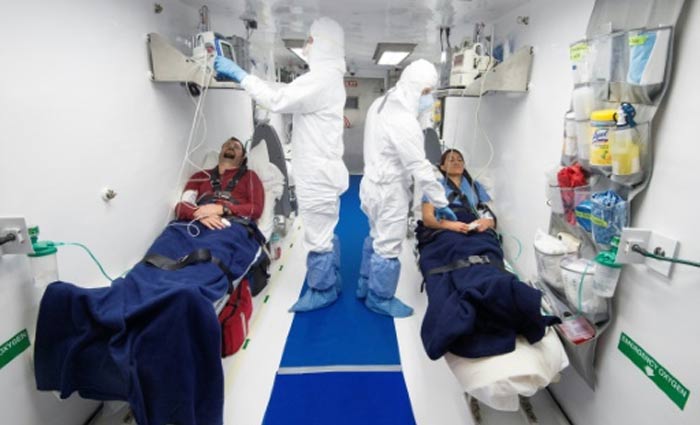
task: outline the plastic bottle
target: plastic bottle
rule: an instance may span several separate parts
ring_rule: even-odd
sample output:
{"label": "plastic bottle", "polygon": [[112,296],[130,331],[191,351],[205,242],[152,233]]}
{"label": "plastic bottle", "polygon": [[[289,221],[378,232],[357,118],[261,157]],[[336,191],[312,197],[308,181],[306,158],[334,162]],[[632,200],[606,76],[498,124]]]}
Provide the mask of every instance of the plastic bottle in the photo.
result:
{"label": "plastic bottle", "polygon": [[32,270],[35,288],[42,290],[51,283],[58,280],[57,257],[57,249],[52,241],[38,241],[39,229],[38,225],[28,229],[34,251],[32,254],[28,254]]}
{"label": "plastic bottle", "polygon": [[608,298],[613,297],[619,278],[621,270],[621,265],[615,263],[616,252],[611,251],[599,252],[595,259],[596,263],[593,281],[593,291],[597,296]]}
{"label": "plastic bottle", "polygon": [[272,233],[270,240],[270,252],[272,256],[271,261],[278,260],[281,256],[281,250],[282,246],[280,236],[276,233]]}
{"label": "plastic bottle", "polygon": [[566,165],[572,164],[575,160],[577,153],[577,143],[576,126],[575,115],[572,111],[566,114],[565,123],[564,140],[562,150],[562,162]]}
{"label": "plastic bottle", "polygon": [[610,145],[610,150],[612,161],[612,174],[611,179],[616,182],[621,184],[630,185],[638,183],[643,180],[643,173],[641,165],[641,154],[639,132],[633,119],[636,112],[633,106],[628,103],[622,103],[617,113],[617,125],[614,131]]}

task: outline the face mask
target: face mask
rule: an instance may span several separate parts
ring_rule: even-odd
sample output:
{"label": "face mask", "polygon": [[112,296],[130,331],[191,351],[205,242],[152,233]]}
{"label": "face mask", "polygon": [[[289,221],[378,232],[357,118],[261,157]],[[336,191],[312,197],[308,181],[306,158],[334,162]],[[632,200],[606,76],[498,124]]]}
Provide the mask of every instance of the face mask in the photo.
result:
{"label": "face mask", "polygon": [[312,47],[312,45],[313,43],[306,42],[304,45],[302,52],[302,53],[304,57],[307,61],[309,60]]}
{"label": "face mask", "polygon": [[420,97],[419,104],[419,114],[420,114],[429,109],[433,107],[434,103],[434,98],[432,94],[426,94],[428,95],[423,95]]}

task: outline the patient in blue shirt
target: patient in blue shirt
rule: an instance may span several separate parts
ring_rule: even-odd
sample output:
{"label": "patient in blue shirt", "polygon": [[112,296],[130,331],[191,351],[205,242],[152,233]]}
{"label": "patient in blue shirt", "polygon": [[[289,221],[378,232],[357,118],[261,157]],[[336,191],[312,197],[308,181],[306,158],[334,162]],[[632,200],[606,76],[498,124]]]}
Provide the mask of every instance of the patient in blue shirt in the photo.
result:
{"label": "patient in blue shirt", "polygon": [[477,219],[469,223],[458,221],[443,220],[439,221],[435,218],[433,205],[424,197],[422,206],[423,224],[428,228],[454,231],[461,233],[467,233],[471,231],[483,232],[489,229],[495,229],[495,218],[486,205],[491,199],[488,193],[478,181],[473,181],[465,169],[463,155],[457,149],[448,149],[441,155],[440,170],[445,176],[441,181],[445,189],[445,192],[451,207],[462,207],[470,210]]}

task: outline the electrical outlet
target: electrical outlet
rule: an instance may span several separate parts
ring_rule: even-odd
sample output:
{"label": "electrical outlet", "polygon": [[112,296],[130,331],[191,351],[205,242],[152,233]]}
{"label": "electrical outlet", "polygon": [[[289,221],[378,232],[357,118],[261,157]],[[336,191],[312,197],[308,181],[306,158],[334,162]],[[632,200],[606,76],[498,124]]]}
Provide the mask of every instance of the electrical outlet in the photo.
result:
{"label": "electrical outlet", "polygon": [[[650,253],[670,258],[674,258],[677,254],[679,243],[678,241],[653,232],[646,248]],[[651,258],[645,258],[645,262],[648,268],[653,270],[669,278],[673,266],[672,262],[658,260]]]}
{"label": "electrical outlet", "polygon": [[677,254],[679,243],[678,241],[659,234],[646,229],[628,228],[623,228],[616,258],[616,263],[621,264],[645,264],[650,269],[664,276],[669,277],[674,263],[646,257],[639,253],[633,251],[632,246],[637,245],[648,252],[669,258],[674,258]]}
{"label": "electrical outlet", "polygon": [[28,254],[34,252],[32,246],[27,230],[26,224],[24,218],[18,217],[0,217],[0,237],[12,233],[16,235],[16,239],[0,246],[0,254]]}
{"label": "electrical outlet", "polygon": [[637,245],[646,250],[652,234],[651,230],[644,229],[630,228],[625,227],[622,231],[615,262],[619,264],[641,264],[645,263],[645,257],[642,255],[632,250],[632,246]]}

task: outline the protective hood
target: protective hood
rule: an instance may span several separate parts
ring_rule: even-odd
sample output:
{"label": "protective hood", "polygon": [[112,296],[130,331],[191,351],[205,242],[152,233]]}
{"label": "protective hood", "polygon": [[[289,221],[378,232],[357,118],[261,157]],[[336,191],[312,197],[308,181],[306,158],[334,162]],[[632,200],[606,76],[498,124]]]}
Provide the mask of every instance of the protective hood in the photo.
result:
{"label": "protective hood", "polygon": [[341,26],[333,20],[327,17],[322,17],[315,20],[311,26],[309,34],[313,39],[309,54],[309,66],[311,70],[326,68],[336,69],[344,74],[346,70],[344,40],[344,32]]}
{"label": "protective hood", "polygon": [[396,86],[394,96],[410,111],[414,112],[418,117],[419,107],[419,101],[422,91],[426,88],[434,89],[437,84],[438,76],[435,66],[426,60],[420,59],[413,62],[404,69]]}

